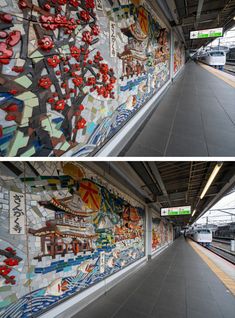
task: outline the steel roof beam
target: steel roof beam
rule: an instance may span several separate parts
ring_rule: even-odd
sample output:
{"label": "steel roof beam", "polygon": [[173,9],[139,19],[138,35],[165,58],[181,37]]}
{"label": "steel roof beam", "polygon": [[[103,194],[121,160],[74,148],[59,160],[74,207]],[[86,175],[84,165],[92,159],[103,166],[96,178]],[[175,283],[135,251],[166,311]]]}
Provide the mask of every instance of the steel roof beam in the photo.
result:
{"label": "steel roof beam", "polygon": [[198,3],[197,13],[196,18],[196,28],[198,24],[198,22],[199,20],[201,15],[202,9],[204,2],[204,0],[199,0]]}
{"label": "steel roof beam", "polygon": [[162,192],[167,199],[167,201],[171,207],[171,203],[172,204],[168,194],[166,188],[159,171],[155,162],[150,162],[148,163],[151,170],[154,176],[160,187]]}

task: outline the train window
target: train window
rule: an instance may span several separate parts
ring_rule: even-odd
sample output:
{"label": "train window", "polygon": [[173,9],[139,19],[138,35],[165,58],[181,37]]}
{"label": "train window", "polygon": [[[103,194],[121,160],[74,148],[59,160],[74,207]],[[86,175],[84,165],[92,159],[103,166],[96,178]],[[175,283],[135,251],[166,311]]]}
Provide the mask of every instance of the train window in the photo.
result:
{"label": "train window", "polygon": [[224,52],[220,51],[222,52],[210,52],[210,55],[213,56],[224,56]]}
{"label": "train window", "polygon": [[210,232],[210,230],[206,229],[201,229],[203,230],[198,230],[198,233],[203,234],[209,234]]}

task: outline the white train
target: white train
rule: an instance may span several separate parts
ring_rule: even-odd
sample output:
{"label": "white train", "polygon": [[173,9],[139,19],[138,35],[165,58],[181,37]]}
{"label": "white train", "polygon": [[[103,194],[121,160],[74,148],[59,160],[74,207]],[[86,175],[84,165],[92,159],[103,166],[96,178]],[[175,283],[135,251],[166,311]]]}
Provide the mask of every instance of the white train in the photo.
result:
{"label": "white train", "polygon": [[197,56],[197,60],[206,64],[212,66],[216,68],[223,69],[224,66],[226,62],[226,54],[225,52],[221,50],[222,51],[217,50],[219,51],[212,50],[214,51],[206,51],[202,52]]}
{"label": "white train", "polygon": [[209,246],[211,246],[210,245],[212,241],[212,231],[209,229],[203,228],[199,228],[201,229],[192,229],[188,232],[188,236],[196,242],[202,245]]}

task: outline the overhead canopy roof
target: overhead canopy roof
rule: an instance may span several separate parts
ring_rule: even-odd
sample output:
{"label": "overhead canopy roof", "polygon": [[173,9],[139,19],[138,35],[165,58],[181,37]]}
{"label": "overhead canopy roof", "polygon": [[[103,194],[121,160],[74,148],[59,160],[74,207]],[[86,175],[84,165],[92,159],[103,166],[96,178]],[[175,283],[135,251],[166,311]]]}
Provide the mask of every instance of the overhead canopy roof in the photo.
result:
{"label": "overhead canopy roof", "polygon": [[[212,38],[210,39],[200,39],[190,40],[189,33],[190,35],[190,31],[199,30],[210,29],[212,28],[223,27],[224,31],[232,27],[235,23],[233,19],[235,15],[235,0],[166,0],[167,5],[170,11],[170,15],[168,14],[168,20],[171,17],[170,21],[172,25],[177,27],[177,28],[183,36],[185,41],[186,47],[190,49],[197,49],[204,45],[204,46],[210,42]],[[162,8],[164,0],[156,0]]]}
{"label": "overhead canopy roof", "polygon": [[115,162],[111,163],[103,162],[91,163],[97,165],[104,170],[108,174],[112,175],[114,179],[119,181],[140,197],[141,197],[159,212],[161,207],[170,207],[192,205],[192,210],[196,209],[194,216],[186,216],[169,217],[176,225],[184,226],[188,223],[192,224],[199,216],[203,214],[212,206],[235,186],[235,162],[224,162],[220,170],[206,194],[204,198],[200,201],[200,196],[217,162],[209,162],[205,161],[195,162],[138,162]]}
{"label": "overhead canopy roof", "polygon": [[[192,224],[195,220],[209,209],[226,194],[235,188],[235,162],[224,162],[216,177],[206,193],[203,199],[199,198],[209,178],[217,163],[218,162],[199,161],[187,162],[178,161],[140,162],[136,161],[130,162],[115,162],[83,162],[82,164],[87,166],[122,189],[123,191],[127,190],[139,200],[143,201],[151,207],[156,214],[160,214],[160,209],[166,207],[173,207],[190,205],[192,210],[197,209],[193,217],[188,215],[171,217],[167,218],[172,221],[175,225],[185,226],[187,223]],[[16,162],[2,162],[0,165],[0,175],[15,177],[23,176],[23,166]],[[25,164],[26,172],[25,176],[39,176],[38,172],[29,162]],[[50,164],[47,169],[50,171]],[[49,174],[54,172],[48,172]]]}

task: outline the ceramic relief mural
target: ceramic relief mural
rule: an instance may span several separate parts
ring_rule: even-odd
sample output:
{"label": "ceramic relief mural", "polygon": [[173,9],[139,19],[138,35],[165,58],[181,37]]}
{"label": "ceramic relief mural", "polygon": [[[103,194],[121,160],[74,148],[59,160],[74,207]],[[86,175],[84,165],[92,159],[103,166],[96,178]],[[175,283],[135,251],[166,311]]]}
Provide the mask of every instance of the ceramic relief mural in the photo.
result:
{"label": "ceramic relief mural", "polygon": [[169,79],[169,32],[165,26],[161,25],[158,17],[150,13],[151,9],[145,1],[112,0],[0,0],[0,156],[83,156],[92,155],[132,117]]}
{"label": "ceramic relief mural", "polygon": [[173,241],[173,229],[172,225],[164,221],[159,218],[152,218],[152,251],[154,251],[168,244]]}
{"label": "ceramic relief mural", "polygon": [[[47,310],[131,264],[145,255],[144,244],[144,210],[137,202],[79,164],[48,162],[33,162],[27,163],[13,162],[11,173],[3,173],[4,168],[2,163],[0,167],[0,207],[1,211],[0,236],[0,318],[18,318],[35,317]],[[26,203],[22,211],[19,197]],[[19,221],[23,213],[24,220]]]}
{"label": "ceramic relief mural", "polygon": [[185,52],[183,43],[178,39],[176,35],[174,35],[175,40],[174,41],[174,74],[176,74],[181,68],[184,65],[185,61]]}

